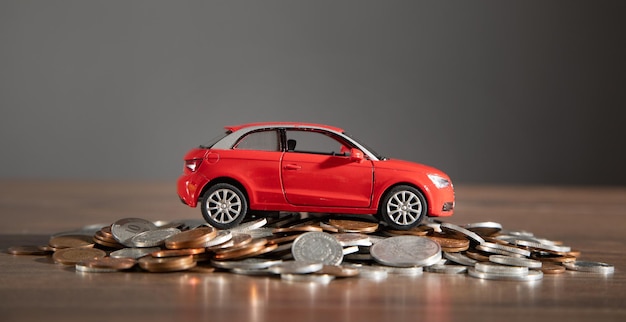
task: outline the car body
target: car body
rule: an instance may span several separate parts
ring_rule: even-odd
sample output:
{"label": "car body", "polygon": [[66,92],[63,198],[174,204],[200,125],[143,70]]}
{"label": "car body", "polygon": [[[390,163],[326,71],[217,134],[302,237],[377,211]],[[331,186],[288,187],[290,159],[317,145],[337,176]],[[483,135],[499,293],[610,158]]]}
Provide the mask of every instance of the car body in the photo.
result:
{"label": "car body", "polygon": [[184,157],[184,170],[177,183],[177,191],[182,203],[195,208],[200,202],[203,215],[207,222],[217,228],[228,229],[238,225],[250,210],[350,214],[369,214],[376,215],[394,229],[409,229],[417,225],[426,216],[449,216],[453,214],[454,202],[454,189],[449,177],[440,170],[422,164],[385,158],[346,134],[341,128],[319,124],[290,122],[267,122],[227,126],[224,135],[206,144],[190,150]]}

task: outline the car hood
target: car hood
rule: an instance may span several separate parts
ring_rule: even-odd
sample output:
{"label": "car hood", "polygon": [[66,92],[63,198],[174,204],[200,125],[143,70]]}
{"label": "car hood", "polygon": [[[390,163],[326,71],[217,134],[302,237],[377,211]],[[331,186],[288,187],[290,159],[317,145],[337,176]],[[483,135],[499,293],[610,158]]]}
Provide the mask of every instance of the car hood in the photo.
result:
{"label": "car hood", "polygon": [[438,174],[447,177],[442,171],[436,168],[426,165],[418,163],[401,160],[395,159],[388,159],[375,162],[375,167],[379,169],[386,169],[400,171],[418,172],[428,174]]}

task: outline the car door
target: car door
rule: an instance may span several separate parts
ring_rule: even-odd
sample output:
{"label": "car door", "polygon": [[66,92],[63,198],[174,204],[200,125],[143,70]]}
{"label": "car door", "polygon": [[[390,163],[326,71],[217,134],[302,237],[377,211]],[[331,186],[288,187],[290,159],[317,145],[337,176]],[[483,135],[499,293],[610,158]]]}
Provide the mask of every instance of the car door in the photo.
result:
{"label": "car door", "polygon": [[366,159],[355,161],[347,152],[351,147],[338,136],[325,130],[286,129],[285,134],[288,148],[281,161],[282,184],[286,200],[291,204],[301,206],[338,207],[369,207],[371,203],[371,198],[373,186],[373,165],[371,161]]}

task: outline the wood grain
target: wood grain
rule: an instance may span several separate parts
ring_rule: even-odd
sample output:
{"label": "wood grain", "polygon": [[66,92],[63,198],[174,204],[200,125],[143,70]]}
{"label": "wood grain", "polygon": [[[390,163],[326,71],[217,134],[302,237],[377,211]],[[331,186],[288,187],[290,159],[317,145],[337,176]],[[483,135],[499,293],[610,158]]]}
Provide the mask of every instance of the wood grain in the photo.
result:
{"label": "wood grain", "polygon": [[626,321],[626,237],[626,189],[613,187],[566,187],[458,186],[456,215],[444,220],[458,224],[485,221],[499,221],[505,229],[533,231],[538,236],[561,241],[582,253],[581,259],[608,262],[616,266],[616,273],[607,276],[569,271],[561,275],[547,276],[539,282],[529,283],[479,280],[466,276],[450,276],[428,273],[418,277],[393,277],[380,281],[357,278],[336,280],[328,285],[284,282],[277,278],[240,276],[226,273],[201,274],[188,272],[159,274],[134,272],[130,273],[92,274],[74,272],[73,268],[54,264],[48,257],[8,255],[5,250],[10,246],[46,243],[50,234],[98,223],[107,224],[124,217],[140,217],[152,220],[201,219],[199,210],[186,207],[179,202],[172,182],[0,181],[0,321],[171,321],[175,320],[236,321],[499,321],[586,321]]}

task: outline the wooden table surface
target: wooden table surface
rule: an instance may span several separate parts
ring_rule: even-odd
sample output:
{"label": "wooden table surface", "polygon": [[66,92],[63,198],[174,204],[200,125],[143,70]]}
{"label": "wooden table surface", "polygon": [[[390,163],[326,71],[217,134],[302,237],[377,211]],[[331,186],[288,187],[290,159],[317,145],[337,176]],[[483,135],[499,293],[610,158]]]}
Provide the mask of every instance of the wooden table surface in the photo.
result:
{"label": "wooden table surface", "polygon": [[49,257],[8,255],[6,250],[9,246],[47,243],[50,234],[96,224],[109,224],[123,217],[138,217],[154,220],[201,219],[200,211],[182,205],[177,199],[174,182],[105,182],[0,180],[0,321],[172,321],[176,320],[235,321],[483,321],[489,320],[508,321],[626,321],[626,188],[592,187],[582,188],[560,187],[458,186],[456,215],[444,220],[456,224],[489,221],[500,222],[505,229],[530,231],[541,237],[560,241],[582,252],[581,259],[612,263],[615,267],[615,274],[603,275],[570,271],[534,282],[491,281],[463,276],[428,273],[415,277],[393,276],[381,281],[360,278],[338,279],[327,285],[283,282],[279,278],[242,276],[226,273],[195,273],[185,272],[158,274],[135,272],[111,273],[76,273],[73,268],[52,263]]}

